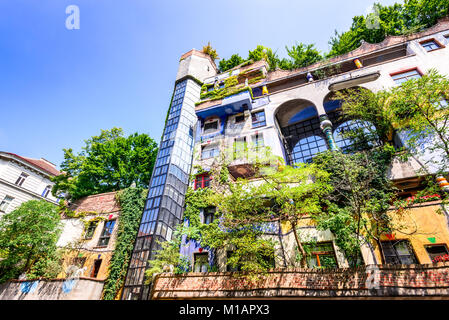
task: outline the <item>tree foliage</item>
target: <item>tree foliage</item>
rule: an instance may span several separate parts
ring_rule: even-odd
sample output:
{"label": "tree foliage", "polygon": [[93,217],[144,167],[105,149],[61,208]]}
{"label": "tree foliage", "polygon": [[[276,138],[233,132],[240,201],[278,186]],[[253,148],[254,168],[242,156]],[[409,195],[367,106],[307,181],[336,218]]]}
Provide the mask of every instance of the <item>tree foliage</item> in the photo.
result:
{"label": "tree foliage", "polygon": [[223,72],[231,69],[243,63],[244,61],[244,59],[238,54],[234,54],[228,59],[224,59],[220,60],[219,64],[219,68],[221,72]]}
{"label": "tree foliage", "polygon": [[55,195],[61,192],[67,194],[74,200],[89,195],[125,189],[135,183],[135,186],[146,187],[150,179],[158,149],[155,141],[146,134],[135,133],[125,138],[122,128],[113,128],[109,130],[101,130],[100,136],[94,136],[85,141],[85,145],[79,153],[75,154],[71,148],[64,150],[64,160],[61,165],[62,174],[53,178],[55,184],[51,192]]}
{"label": "tree foliage", "polygon": [[0,282],[16,278],[23,273],[27,273],[27,278],[46,277],[54,277],[61,271],[57,268],[59,256],[56,245],[61,229],[60,218],[56,206],[43,200],[31,200],[21,204],[18,208],[0,218],[0,249],[4,259],[0,260]]}
{"label": "tree foliage", "polygon": [[[264,59],[268,62],[271,70],[278,68],[285,70],[290,70],[311,65],[326,58],[332,58],[349,52],[356,49],[365,41],[369,43],[377,43],[381,42],[388,36],[403,35],[421,31],[436,24],[439,19],[449,15],[449,2],[446,0],[405,0],[403,5],[396,3],[392,5],[386,6],[376,2],[373,6],[373,12],[366,15],[360,15],[353,17],[351,26],[348,31],[340,32],[336,31],[329,41],[330,51],[322,55],[317,51],[313,44],[308,44],[298,43],[290,48],[285,46],[289,57],[280,59],[272,49],[260,45],[255,49],[249,52],[248,60],[258,61]],[[238,65],[235,54],[229,60],[223,59],[220,62],[220,70],[223,72]]]}
{"label": "tree foliage", "polygon": [[322,198],[323,204],[327,209],[324,213],[316,215],[317,227],[322,230],[330,230],[335,235],[336,243],[354,264],[360,251],[360,244],[370,243],[374,240],[378,243],[381,234],[391,230],[392,226],[390,219],[386,212],[395,196],[395,189],[387,174],[395,149],[388,145],[384,146],[351,154],[345,154],[339,151],[321,153],[314,158],[314,163],[327,172],[330,178],[329,183],[333,186],[333,191]]}
{"label": "tree foliage", "polygon": [[132,254],[135,239],[138,231],[147,193],[147,189],[139,188],[128,188],[120,191],[117,195],[117,199],[120,205],[121,211],[118,222],[119,223],[115,247],[112,255],[108,269],[108,276],[105,282],[103,293],[103,300],[112,300],[116,298],[118,293],[124,282]]}
{"label": "tree foliage", "polygon": [[432,69],[420,78],[407,81],[398,86],[373,93],[367,90],[348,90],[338,93],[337,97],[343,101],[342,108],[343,114],[349,117],[367,121],[373,124],[381,141],[386,142],[392,140],[393,132],[399,132],[403,137],[409,154],[421,154],[431,151],[442,156],[440,157],[433,157],[427,160],[427,164],[433,165],[442,172],[447,171],[449,155],[449,79],[436,71]]}
{"label": "tree foliage", "polygon": [[280,68],[294,69],[308,66],[322,60],[323,58],[318,50],[314,46],[313,44],[306,45],[302,43],[298,43],[290,48],[286,46],[287,55],[291,58],[290,63],[292,64]]}
{"label": "tree foliage", "polygon": [[202,52],[209,55],[213,61],[214,61],[219,58],[217,51],[211,46],[211,45],[209,41],[208,43],[205,47],[204,45],[203,48]]}
{"label": "tree foliage", "polygon": [[394,5],[386,6],[377,3],[373,6],[374,12],[364,16],[354,16],[350,30],[340,33],[336,32],[329,42],[331,49],[327,56],[332,57],[344,54],[357,48],[365,41],[371,43],[377,43],[383,41],[387,36],[394,35],[399,35],[416,32],[420,31],[437,23],[438,19],[449,15],[449,2],[445,0],[405,0],[403,4],[394,3]]}

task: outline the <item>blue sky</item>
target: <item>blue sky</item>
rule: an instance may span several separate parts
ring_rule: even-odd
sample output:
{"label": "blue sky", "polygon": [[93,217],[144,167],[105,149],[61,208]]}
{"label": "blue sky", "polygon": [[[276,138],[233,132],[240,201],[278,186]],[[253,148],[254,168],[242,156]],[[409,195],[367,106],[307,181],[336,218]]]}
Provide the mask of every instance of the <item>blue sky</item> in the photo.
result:
{"label": "blue sky", "polygon": [[[342,1],[328,0],[303,1],[265,0],[189,1],[109,0],[0,0],[0,109],[1,113],[0,138],[0,150],[36,158],[43,157],[58,165],[63,161],[63,148],[72,148],[78,152],[88,138],[112,127],[122,127],[127,135],[135,132],[146,133],[159,142],[173,87],[180,56],[192,48],[201,49],[209,40],[221,58],[228,58],[235,52],[244,57],[259,44],[271,47],[281,58],[286,56],[285,45],[291,46],[296,42],[313,43],[323,52],[329,51],[328,41],[335,31],[344,31],[349,28],[353,16],[366,13],[373,0]],[[80,10],[80,30],[68,30],[65,25],[67,5],[77,5]],[[403,1],[385,0],[379,2],[385,5]]]}

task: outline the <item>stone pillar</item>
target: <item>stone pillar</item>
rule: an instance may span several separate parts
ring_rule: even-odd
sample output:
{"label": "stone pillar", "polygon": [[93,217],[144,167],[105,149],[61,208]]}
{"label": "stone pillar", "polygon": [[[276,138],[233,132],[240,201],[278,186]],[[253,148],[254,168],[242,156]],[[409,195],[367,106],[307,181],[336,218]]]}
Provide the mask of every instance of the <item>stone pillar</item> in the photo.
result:
{"label": "stone pillar", "polygon": [[327,142],[332,152],[333,151],[337,151],[338,149],[332,134],[332,123],[329,119],[327,115],[320,115],[320,127],[324,134],[325,134]]}

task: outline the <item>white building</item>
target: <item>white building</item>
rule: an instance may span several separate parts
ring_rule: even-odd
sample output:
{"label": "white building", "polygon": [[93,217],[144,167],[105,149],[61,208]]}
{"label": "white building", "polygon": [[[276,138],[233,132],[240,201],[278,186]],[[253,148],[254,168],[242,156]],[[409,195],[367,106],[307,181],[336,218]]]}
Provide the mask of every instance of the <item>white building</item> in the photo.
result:
{"label": "white building", "polygon": [[0,151],[0,215],[11,212],[25,201],[43,199],[53,204],[57,204],[57,199],[51,193],[51,189],[54,184],[49,178],[60,174],[55,165],[47,160],[43,159],[34,159],[21,156],[11,153]]}

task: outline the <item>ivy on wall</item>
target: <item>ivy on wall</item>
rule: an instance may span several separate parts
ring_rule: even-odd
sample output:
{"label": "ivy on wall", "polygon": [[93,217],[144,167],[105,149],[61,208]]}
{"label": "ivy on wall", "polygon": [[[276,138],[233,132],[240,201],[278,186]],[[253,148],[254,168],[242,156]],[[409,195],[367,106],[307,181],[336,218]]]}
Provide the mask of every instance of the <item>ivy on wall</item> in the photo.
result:
{"label": "ivy on wall", "polygon": [[119,224],[116,245],[110,261],[108,278],[106,279],[103,291],[103,300],[114,300],[117,296],[124,282],[132,253],[135,239],[137,235],[144,206],[148,190],[143,188],[127,188],[117,193],[117,199],[121,208],[121,213],[118,219]]}

